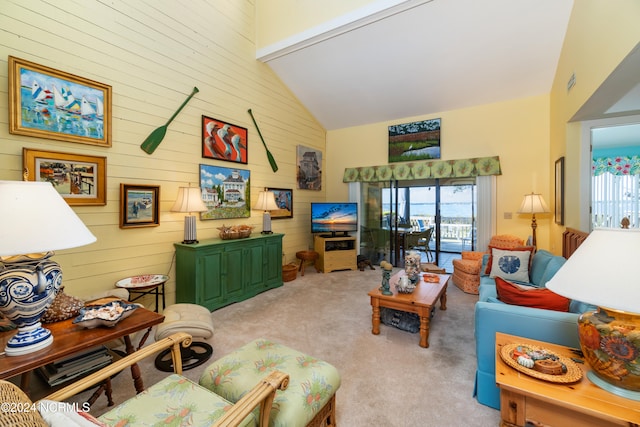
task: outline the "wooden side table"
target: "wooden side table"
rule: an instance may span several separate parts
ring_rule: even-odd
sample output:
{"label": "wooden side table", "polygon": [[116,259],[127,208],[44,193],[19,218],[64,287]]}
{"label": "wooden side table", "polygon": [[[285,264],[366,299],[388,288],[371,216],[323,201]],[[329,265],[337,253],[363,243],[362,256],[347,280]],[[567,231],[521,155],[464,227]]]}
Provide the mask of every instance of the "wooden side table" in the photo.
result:
{"label": "wooden side table", "polygon": [[500,356],[501,346],[511,343],[529,344],[547,349],[559,355],[569,358],[576,357],[567,347],[505,334],[496,333],[496,381],[500,389],[501,427],[526,426],[566,426],[595,427],[618,426],[640,426],[640,402],[616,396],[591,383],[586,377],[586,373],[590,368],[585,364],[577,364],[583,371],[583,376],[580,381],[570,384],[558,384],[534,378],[507,365]]}

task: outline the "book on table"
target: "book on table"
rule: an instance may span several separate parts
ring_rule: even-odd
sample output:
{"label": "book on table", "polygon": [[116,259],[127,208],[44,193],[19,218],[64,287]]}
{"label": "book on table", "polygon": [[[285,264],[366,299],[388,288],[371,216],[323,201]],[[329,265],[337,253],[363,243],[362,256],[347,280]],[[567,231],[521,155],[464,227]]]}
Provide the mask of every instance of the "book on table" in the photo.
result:
{"label": "book on table", "polygon": [[50,386],[55,386],[63,383],[101,368],[109,364],[113,361],[113,356],[105,346],[98,346],[46,365],[39,367],[38,371]]}

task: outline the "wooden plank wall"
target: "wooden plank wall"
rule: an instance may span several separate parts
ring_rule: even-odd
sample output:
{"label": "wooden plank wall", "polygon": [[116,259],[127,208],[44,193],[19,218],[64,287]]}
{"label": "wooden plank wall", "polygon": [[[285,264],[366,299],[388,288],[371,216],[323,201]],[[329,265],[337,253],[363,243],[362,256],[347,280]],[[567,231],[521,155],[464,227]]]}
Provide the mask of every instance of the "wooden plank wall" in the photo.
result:
{"label": "wooden plank wall", "polygon": [[[309,202],[324,200],[325,191],[296,190],[296,145],[303,145],[325,152],[325,131],[265,64],[255,60],[254,2],[250,0],[28,0],[3,0],[0,10],[0,180],[21,180],[23,147],[107,157],[107,205],[99,207],[82,206],[73,208],[97,237],[98,242],[85,247],[61,251],[55,257],[63,267],[65,288],[68,293],[81,297],[112,288],[115,281],[135,274],[168,272],[172,279],[167,283],[168,303],[174,302],[173,243],[182,240],[184,214],[170,212],[178,187],[198,183],[200,163],[233,168],[237,166],[251,171],[251,196],[254,202],[263,186],[294,189],[294,219],[273,221],[272,230],[285,234],[283,262],[294,261],[296,251],[309,248],[312,244],[309,226]],[[109,148],[9,134],[8,129],[8,82],[7,59],[11,55],[110,85],[113,89],[113,145]],[[201,158],[201,115],[208,115],[249,129],[248,165]],[[119,229],[120,183],[161,185],[160,227]],[[143,152],[139,146],[150,132],[165,123],[195,86],[200,90],[172,123],[163,142],[151,156]],[[221,225],[251,224],[258,233],[262,228],[262,212],[252,211],[251,218],[198,221],[198,238],[217,237]],[[253,112],[264,137],[279,166],[277,173],[272,172],[257,132],[247,111],[250,107]]]}

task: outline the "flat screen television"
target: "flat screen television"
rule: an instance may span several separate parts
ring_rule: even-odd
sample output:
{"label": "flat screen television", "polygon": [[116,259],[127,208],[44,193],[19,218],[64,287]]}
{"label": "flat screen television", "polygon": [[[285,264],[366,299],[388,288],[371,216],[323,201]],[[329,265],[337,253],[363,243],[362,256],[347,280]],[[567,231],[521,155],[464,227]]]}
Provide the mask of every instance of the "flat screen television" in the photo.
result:
{"label": "flat screen television", "polygon": [[348,236],[350,232],[357,232],[358,228],[358,207],[357,203],[313,202],[311,205],[311,233],[323,233],[323,237],[335,237],[341,232],[343,236]]}

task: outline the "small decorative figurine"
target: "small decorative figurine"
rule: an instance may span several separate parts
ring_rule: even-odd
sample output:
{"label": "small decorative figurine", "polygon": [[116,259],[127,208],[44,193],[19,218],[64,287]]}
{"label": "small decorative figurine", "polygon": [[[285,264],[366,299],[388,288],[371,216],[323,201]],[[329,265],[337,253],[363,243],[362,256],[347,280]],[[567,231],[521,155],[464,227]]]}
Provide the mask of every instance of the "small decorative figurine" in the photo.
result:
{"label": "small decorative figurine", "polygon": [[390,290],[390,286],[389,282],[391,271],[393,266],[389,263],[385,261],[381,261],[380,265],[382,269],[382,285],[379,289],[383,295],[394,295]]}

